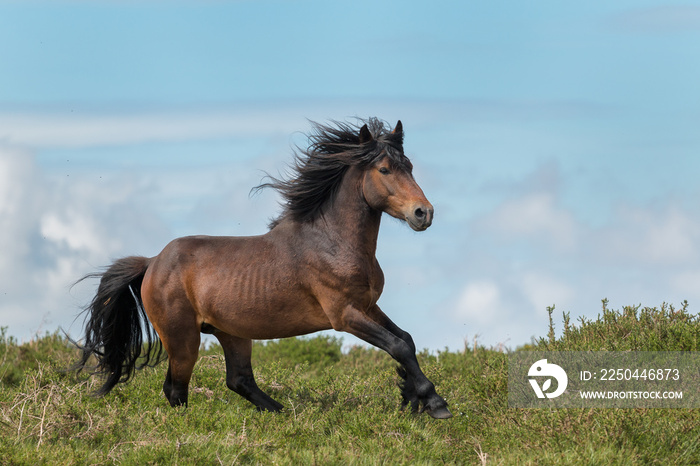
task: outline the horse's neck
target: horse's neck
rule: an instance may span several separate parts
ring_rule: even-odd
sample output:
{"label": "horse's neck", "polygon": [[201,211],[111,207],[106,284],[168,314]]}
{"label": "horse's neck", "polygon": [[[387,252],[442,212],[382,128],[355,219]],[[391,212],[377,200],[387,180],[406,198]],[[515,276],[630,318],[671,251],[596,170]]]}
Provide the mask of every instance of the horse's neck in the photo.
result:
{"label": "horse's neck", "polygon": [[382,213],[369,207],[366,202],[362,193],[361,180],[362,174],[361,170],[351,167],[344,177],[333,204],[328,206],[321,219],[316,222],[317,226],[327,229],[328,234],[337,240],[354,249],[358,254],[373,256],[376,251],[377,241]]}

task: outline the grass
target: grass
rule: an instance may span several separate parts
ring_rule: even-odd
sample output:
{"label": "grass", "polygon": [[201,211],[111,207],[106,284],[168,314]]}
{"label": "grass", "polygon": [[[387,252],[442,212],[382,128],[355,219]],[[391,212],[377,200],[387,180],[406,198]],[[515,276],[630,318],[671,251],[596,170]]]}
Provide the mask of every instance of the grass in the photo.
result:
{"label": "grass", "polygon": [[[279,464],[700,464],[700,409],[562,409],[556,410],[512,409],[507,407],[507,366],[505,353],[481,347],[468,347],[458,352],[419,353],[422,368],[448,402],[455,417],[444,422],[398,410],[399,393],[393,361],[382,352],[357,346],[344,353],[341,340],[325,336],[255,344],[253,364],[260,387],[287,407],[282,414],[258,413],[249,403],[225,388],[223,354],[217,345],[202,351],[192,380],[189,408],[170,409],[161,391],[166,365],[141,370],[132,381],[100,399],[90,395],[100,381],[59,371],[75,360],[76,352],[64,338],[54,333],[21,345],[0,332],[0,464]],[[582,320],[573,325],[565,313],[560,338],[556,338],[551,308],[548,335],[523,348],[556,350],[623,349],[698,351],[700,316],[689,313],[686,303],[679,310],[665,304],[657,308],[632,307],[610,311],[604,301],[602,313],[595,321]]]}

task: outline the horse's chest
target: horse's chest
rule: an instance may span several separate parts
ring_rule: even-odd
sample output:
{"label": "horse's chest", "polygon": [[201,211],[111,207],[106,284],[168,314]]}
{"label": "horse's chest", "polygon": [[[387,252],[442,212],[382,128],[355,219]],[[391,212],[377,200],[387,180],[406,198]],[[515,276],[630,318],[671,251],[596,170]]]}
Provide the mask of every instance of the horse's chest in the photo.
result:
{"label": "horse's chest", "polygon": [[349,292],[357,296],[363,296],[373,304],[378,300],[383,290],[384,284],[384,275],[382,270],[375,259],[374,263],[369,264],[365,263],[349,268],[349,272],[339,277],[341,283],[345,284]]}
{"label": "horse's chest", "polygon": [[360,301],[367,305],[376,303],[383,290],[384,284],[384,274],[376,259],[373,255],[358,254],[358,251],[345,247],[337,247],[322,255],[322,259],[317,264],[318,275],[327,289],[331,289],[341,293],[354,300]]}
{"label": "horse's chest", "polygon": [[383,290],[384,284],[384,275],[382,270],[377,263],[376,268],[374,268],[370,277],[368,277],[368,282],[370,290],[371,295],[372,303],[376,303],[380,296]]}

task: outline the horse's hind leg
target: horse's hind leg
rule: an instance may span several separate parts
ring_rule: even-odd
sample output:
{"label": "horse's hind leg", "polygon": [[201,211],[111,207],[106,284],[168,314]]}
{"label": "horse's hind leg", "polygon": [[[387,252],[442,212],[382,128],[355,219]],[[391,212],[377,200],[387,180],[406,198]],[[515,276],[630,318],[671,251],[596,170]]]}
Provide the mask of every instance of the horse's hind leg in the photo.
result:
{"label": "horse's hind leg", "polygon": [[161,339],[168,355],[168,369],[165,381],[163,385],[163,391],[171,406],[187,405],[188,401],[188,388],[194,366],[197,360],[200,342],[200,336],[198,331],[193,327],[193,331],[185,331],[177,332],[177,337],[162,335]]}
{"label": "horse's hind leg", "polygon": [[226,367],[226,383],[229,388],[252,403],[260,410],[264,410],[274,412],[280,411],[284,406],[270,397],[258,387],[254,379],[251,363],[252,344],[252,340],[239,338],[219,331],[213,333],[221,344],[224,351]]}

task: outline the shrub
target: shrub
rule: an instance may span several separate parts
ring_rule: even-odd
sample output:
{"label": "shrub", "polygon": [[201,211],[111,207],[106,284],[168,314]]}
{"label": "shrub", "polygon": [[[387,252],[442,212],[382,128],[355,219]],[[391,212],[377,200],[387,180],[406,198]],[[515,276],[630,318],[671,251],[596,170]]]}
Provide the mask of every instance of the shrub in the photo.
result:
{"label": "shrub", "polygon": [[663,303],[658,307],[626,306],[620,311],[607,309],[608,299],[603,299],[602,304],[602,312],[595,321],[580,317],[580,327],[571,324],[569,313],[563,313],[563,330],[560,338],[556,338],[553,319],[554,306],[548,308],[549,316],[549,329],[547,338],[543,337],[527,348],[536,350],[573,351],[603,350],[610,351],[697,351],[700,347],[700,314],[688,313],[688,304],[685,300],[678,310],[672,304]]}

